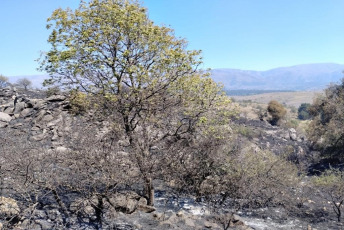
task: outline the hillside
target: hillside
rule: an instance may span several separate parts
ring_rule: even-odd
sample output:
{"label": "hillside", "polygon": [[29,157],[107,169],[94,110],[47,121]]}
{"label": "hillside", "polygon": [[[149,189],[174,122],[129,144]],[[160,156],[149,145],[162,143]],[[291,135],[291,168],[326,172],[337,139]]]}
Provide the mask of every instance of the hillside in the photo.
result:
{"label": "hillside", "polygon": [[222,82],[227,89],[234,90],[238,89],[281,90],[295,90],[299,91],[308,90],[316,90],[323,89],[332,82],[338,82],[343,76],[342,72],[344,69],[344,65],[329,63],[320,63],[318,64],[309,64],[278,68],[265,71],[240,70],[236,69],[216,69],[212,70],[212,78],[217,82]]}

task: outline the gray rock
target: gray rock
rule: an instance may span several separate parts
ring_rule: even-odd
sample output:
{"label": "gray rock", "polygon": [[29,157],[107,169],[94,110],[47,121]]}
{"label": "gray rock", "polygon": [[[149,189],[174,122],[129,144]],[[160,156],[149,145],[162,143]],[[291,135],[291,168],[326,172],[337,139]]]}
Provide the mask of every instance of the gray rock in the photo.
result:
{"label": "gray rock", "polygon": [[26,117],[31,114],[32,110],[31,108],[25,108],[25,109],[21,111],[20,116],[22,117]]}
{"label": "gray rock", "polygon": [[49,97],[45,100],[52,102],[64,101],[66,98],[65,96],[61,95],[53,95]]}
{"label": "gray rock", "polygon": [[21,101],[22,102],[18,102],[14,105],[14,109],[13,113],[17,114],[18,113],[19,113],[26,108],[26,103]]}
{"label": "gray rock", "polygon": [[0,121],[0,128],[4,128],[8,126],[8,124],[9,123],[5,122]]}
{"label": "gray rock", "polygon": [[0,112],[0,121],[5,122],[10,122],[12,119],[12,117],[6,113],[2,112]]}

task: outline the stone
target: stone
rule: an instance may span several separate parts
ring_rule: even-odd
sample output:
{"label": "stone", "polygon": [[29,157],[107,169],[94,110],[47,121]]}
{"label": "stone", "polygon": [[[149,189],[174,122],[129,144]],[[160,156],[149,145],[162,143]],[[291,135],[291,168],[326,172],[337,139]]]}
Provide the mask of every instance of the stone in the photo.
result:
{"label": "stone", "polygon": [[297,141],[298,138],[297,137],[296,130],[294,128],[290,128],[292,129],[289,129],[289,132],[290,140]]}
{"label": "stone", "polygon": [[11,198],[4,197],[0,197],[0,215],[3,215],[7,217],[11,217],[19,214],[20,210],[19,205],[18,207],[17,201]]}
{"label": "stone", "polygon": [[133,199],[134,198],[127,194],[117,193],[118,194],[114,194],[109,200],[110,204],[117,210],[128,214],[132,213],[136,210],[137,204],[137,200]]}
{"label": "stone", "polygon": [[53,229],[54,225],[53,223],[48,221],[49,220],[38,219],[40,220],[36,220],[35,223],[38,223],[36,224],[40,225],[41,229],[44,230],[49,230],[54,229],[54,227]]}
{"label": "stone", "polygon": [[181,210],[182,211],[178,211],[176,214],[177,217],[183,217],[184,216],[184,212]]}
{"label": "stone", "polygon": [[8,123],[0,121],[0,128],[4,128],[8,126]]}
{"label": "stone", "polygon": [[18,113],[19,113],[27,107],[25,106],[27,106],[25,102],[21,101],[22,102],[18,102],[14,104],[14,109],[13,113],[17,114]]}
{"label": "stone", "polygon": [[12,117],[6,113],[2,112],[0,112],[0,121],[5,122],[10,122],[12,119]]}
{"label": "stone", "polygon": [[49,115],[45,115],[42,119],[43,122],[48,122],[54,119],[54,117],[52,115],[48,114]]}
{"label": "stone", "polygon": [[67,98],[66,97],[62,95],[53,95],[49,97],[46,99],[46,100],[50,102],[54,102],[63,101]]}
{"label": "stone", "polygon": [[32,110],[31,108],[26,108],[20,112],[20,117],[27,117],[29,115],[31,115],[29,114],[33,111]]}
{"label": "stone", "polygon": [[196,226],[193,220],[188,218],[186,219],[185,220],[185,225],[189,226],[190,227],[195,227]]}

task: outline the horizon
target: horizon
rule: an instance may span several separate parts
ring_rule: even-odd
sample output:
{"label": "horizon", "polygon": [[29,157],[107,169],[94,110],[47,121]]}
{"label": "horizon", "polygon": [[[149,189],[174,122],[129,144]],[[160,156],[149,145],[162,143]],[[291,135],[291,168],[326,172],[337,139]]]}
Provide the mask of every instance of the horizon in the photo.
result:
{"label": "horizon", "polygon": [[[187,49],[201,49],[203,58],[202,69],[233,69],[262,71],[311,63],[344,63],[344,44],[342,40],[344,33],[342,29],[344,25],[344,12],[340,9],[344,8],[344,1],[334,0],[330,2],[309,0],[302,1],[274,2],[267,0],[252,2],[248,0],[234,1],[221,0],[203,1],[191,0],[187,1],[181,0],[167,1],[143,0],[143,6],[148,9],[148,17],[157,25],[167,25],[174,29],[176,37],[186,39],[189,43]],[[4,32],[0,40],[0,52],[4,55],[0,56],[0,74],[7,76],[19,76],[46,75],[36,70],[39,65],[34,60],[39,58],[39,51],[49,51],[49,46],[46,41],[51,31],[45,30],[46,20],[55,9],[69,7],[76,10],[79,1],[57,0],[46,1],[42,0],[14,0],[3,2],[0,11],[0,30]]]}

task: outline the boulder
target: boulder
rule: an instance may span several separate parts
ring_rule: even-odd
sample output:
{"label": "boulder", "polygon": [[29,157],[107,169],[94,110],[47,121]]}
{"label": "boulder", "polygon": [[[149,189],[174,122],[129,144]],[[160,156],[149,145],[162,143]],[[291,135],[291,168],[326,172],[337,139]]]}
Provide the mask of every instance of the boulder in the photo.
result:
{"label": "boulder", "polygon": [[294,128],[290,128],[292,129],[289,129],[289,132],[290,140],[297,141],[297,134],[295,129]]}
{"label": "boulder", "polygon": [[62,95],[53,95],[49,97],[46,99],[46,100],[50,102],[54,102],[63,101],[67,98],[66,97]]}
{"label": "boulder", "polygon": [[5,122],[10,122],[12,119],[12,117],[6,113],[2,112],[0,112],[0,121]]}

